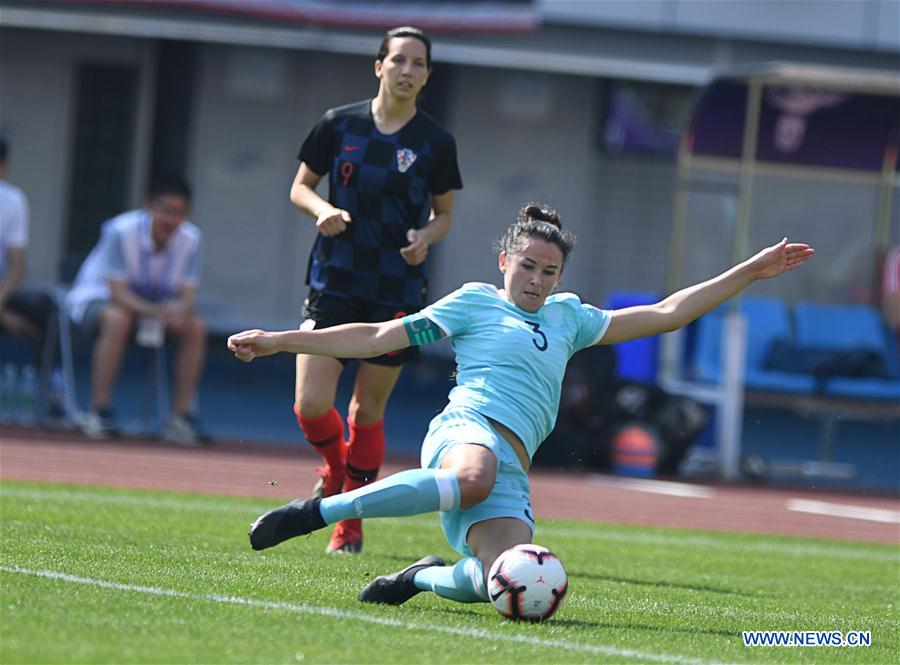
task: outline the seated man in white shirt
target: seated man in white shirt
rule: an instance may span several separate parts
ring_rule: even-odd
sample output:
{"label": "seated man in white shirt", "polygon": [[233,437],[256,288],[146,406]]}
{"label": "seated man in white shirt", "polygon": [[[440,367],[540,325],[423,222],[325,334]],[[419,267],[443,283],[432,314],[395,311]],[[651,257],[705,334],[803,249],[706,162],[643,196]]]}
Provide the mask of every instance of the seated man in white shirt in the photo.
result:
{"label": "seated man in white shirt", "polygon": [[139,342],[149,346],[161,345],[165,333],[178,339],[178,350],[173,374],[174,386],[172,413],[162,432],[163,439],[186,445],[197,445],[205,440],[191,411],[206,354],[207,338],[205,324],[195,310],[200,274],[202,246],[202,232],[187,219],[191,198],[189,186],[177,176],[158,179],[152,186],[144,208],[123,213],[104,223],[99,241],[80,269],[66,303],[71,319],[83,329],[99,331],[93,350],[91,410],[83,418],[82,429],[91,438],[106,438],[116,433],[115,421],[110,406],[113,387],[120,370],[126,347],[136,331]]}
{"label": "seated man in white shirt", "polygon": [[[5,139],[0,138],[0,330],[18,337],[27,337],[34,341],[36,364],[49,364],[51,357],[44,357],[44,340],[55,308],[52,298],[45,292],[34,288],[22,287],[27,271],[27,250],[29,238],[29,213],[28,202],[22,190],[6,181],[9,149]],[[50,368],[42,366],[42,373]]]}

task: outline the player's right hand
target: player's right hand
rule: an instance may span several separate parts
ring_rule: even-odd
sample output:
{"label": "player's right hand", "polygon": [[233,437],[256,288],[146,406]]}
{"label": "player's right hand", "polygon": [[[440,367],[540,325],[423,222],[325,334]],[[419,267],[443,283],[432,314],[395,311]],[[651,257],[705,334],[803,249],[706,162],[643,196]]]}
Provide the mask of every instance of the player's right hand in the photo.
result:
{"label": "player's right hand", "polygon": [[236,357],[245,362],[250,362],[255,358],[274,354],[278,352],[277,344],[273,334],[259,329],[255,329],[231,335],[228,339],[227,345],[230,350],[235,353]]}
{"label": "player's right hand", "polygon": [[350,214],[346,210],[330,207],[321,213],[317,219],[316,224],[317,229],[320,234],[326,237],[337,235],[346,230],[347,226],[352,220]]}

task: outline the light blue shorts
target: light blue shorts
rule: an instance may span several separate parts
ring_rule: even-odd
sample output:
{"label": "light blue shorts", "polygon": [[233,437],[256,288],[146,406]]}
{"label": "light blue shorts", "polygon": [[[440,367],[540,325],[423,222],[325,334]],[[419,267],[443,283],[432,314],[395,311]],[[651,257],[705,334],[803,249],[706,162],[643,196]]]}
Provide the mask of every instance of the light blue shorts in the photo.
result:
{"label": "light blue shorts", "polygon": [[441,525],[448,541],[453,548],[467,556],[475,556],[467,543],[467,533],[473,524],[490,519],[504,517],[516,518],[526,523],[533,533],[534,521],[530,500],[530,486],[528,477],[513,449],[484,416],[471,408],[455,407],[442,412],[432,420],[421,450],[421,468],[439,469],[444,456],[453,446],[461,444],[477,444],[488,448],[498,459],[497,479],[489,497],[472,508],[440,512]]}

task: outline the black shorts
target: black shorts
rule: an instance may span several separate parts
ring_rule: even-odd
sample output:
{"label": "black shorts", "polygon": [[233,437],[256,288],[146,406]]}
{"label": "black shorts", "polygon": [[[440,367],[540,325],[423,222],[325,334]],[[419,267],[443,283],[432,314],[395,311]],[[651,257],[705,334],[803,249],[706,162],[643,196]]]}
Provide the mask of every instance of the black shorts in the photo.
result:
{"label": "black shorts", "polygon": [[[347,323],[375,323],[399,318],[414,313],[356,298],[346,298],[334,296],[311,288],[309,295],[302,306],[302,319],[306,321],[311,320],[315,322],[315,329],[323,329]],[[418,359],[419,353],[418,347],[413,346],[391,353],[371,358],[366,358],[365,362],[385,366],[401,366],[407,362]],[[345,365],[351,359],[339,358],[340,362]]]}

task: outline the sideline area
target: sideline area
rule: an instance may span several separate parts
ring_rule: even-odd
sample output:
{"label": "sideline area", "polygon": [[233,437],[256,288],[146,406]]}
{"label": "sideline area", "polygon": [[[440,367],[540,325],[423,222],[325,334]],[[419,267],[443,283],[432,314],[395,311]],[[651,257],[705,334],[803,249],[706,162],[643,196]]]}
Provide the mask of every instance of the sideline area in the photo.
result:
{"label": "sideline area", "polygon": [[[538,470],[531,472],[533,503],[538,516],[627,524],[734,532],[775,534],[900,545],[900,500],[897,496],[724,485],[695,485],[706,490],[698,492],[645,491],[647,487],[668,490],[670,486],[649,480],[633,486],[613,476]],[[0,442],[0,479],[136,488],[271,498],[273,503],[306,495],[312,486],[317,457],[303,446],[229,441],[205,448],[185,448],[139,439],[98,442],[71,435],[5,427]],[[872,520],[826,510],[796,511],[797,501],[858,508],[862,515],[880,515],[886,519]],[[382,475],[417,466],[415,456],[389,454]]]}

